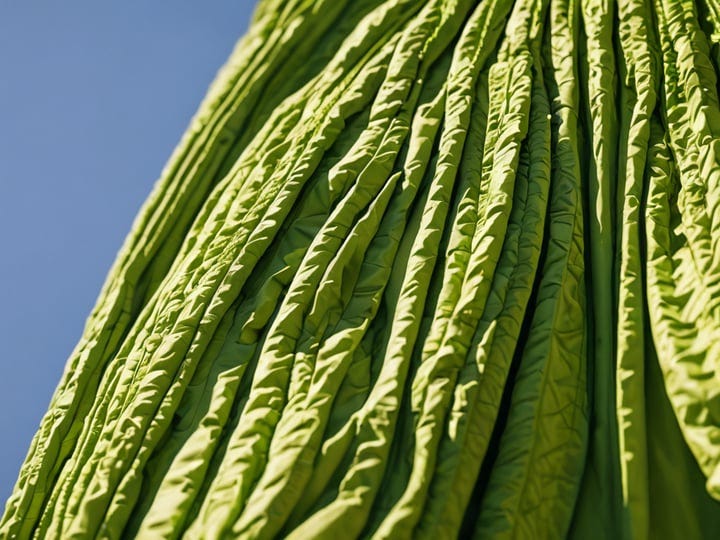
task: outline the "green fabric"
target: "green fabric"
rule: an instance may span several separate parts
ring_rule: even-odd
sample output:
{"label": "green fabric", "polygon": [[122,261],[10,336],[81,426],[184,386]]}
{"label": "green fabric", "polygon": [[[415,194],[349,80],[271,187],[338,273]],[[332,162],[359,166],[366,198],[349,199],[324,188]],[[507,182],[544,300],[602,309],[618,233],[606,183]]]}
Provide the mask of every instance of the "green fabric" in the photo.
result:
{"label": "green fabric", "polygon": [[260,0],[250,27],[219,74],[121,249],[34,440],[0,524],[0,538],[507,538],[720,538],[720,110],[717,75],[720,68],[720,0]]}

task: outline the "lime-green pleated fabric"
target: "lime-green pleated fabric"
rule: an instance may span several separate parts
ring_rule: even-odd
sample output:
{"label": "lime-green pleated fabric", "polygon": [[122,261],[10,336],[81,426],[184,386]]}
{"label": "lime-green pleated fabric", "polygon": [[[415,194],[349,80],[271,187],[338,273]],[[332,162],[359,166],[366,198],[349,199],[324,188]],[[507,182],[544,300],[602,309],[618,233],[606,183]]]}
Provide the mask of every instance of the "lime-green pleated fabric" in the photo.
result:
{"label": "lime-green pleated fabric", "polygon": [[217,77],[126,238],[32,444],[0,523],[2,539],[169,538],[383,538],[574,539],[720,538],[720,16],[719,0],[260,0],[250,27]]}

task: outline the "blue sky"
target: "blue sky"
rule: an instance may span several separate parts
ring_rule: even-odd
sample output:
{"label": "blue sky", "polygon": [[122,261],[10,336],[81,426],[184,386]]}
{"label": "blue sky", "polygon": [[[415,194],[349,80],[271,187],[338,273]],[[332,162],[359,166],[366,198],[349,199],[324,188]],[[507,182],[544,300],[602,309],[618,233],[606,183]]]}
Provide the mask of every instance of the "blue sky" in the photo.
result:
{"label": "blue sky", "polygon": [[132,0],[117,2],[39,0],[0,2],[0,339],[0,510],[9,495],[31,439],[48,404],[68,356],[78,340],[106,274],[134,218],[216,73],[247,26],[255,0],[156,1]]}

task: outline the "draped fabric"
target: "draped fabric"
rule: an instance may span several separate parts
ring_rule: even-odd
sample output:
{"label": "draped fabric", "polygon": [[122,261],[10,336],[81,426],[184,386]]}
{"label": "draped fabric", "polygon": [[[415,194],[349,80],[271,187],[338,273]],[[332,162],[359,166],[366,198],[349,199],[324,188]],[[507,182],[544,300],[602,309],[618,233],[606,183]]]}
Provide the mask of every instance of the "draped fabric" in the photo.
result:
{"label": "draped fabric", "polygon": [[252,23],[212,86],[127,236],[32,444],[0,524],[1,538],[470,538],[711,538],[720,536],[720,116],[717,76],[720,65],[720,1],[705,0],[259,0]]}

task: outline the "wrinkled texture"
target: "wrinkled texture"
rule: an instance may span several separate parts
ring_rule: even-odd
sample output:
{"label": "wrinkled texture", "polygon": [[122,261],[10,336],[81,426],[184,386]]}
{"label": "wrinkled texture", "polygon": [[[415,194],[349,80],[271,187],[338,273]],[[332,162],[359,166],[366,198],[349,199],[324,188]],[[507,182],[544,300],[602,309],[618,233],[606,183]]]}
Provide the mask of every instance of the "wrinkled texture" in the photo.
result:
{"label": "wrinkled texture", "polygon": [[220,73],[132,227],[36,434],[0,524],[1,538],[458,538],[711,538],[720,536],[720,145],[720,3],[714,0],[259,0],[251,26]]}

